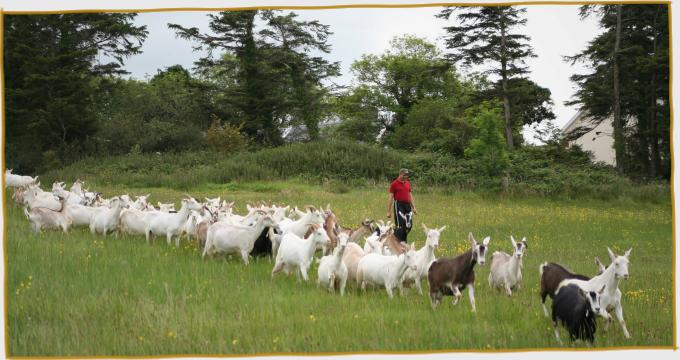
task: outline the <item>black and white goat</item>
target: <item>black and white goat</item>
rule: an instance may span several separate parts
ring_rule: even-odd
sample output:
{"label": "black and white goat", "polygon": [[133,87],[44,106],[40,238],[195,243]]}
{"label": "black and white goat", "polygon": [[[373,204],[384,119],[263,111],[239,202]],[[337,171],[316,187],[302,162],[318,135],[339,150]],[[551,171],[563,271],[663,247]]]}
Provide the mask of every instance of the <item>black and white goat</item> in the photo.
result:
{"label": "black and white goat", "polygon": [[596,331],[596,318],[600,311],[600,298],[605,289],[605,285],[597,291],[585,291],[577,285],[570,284],[559,288],[553,299],[552,308],[552,318],[556,340],[561,341],[557,327],[559,322],[563,324],[569,332],[571,340],[588,340],[591,344],[594,340],[594,335]]}

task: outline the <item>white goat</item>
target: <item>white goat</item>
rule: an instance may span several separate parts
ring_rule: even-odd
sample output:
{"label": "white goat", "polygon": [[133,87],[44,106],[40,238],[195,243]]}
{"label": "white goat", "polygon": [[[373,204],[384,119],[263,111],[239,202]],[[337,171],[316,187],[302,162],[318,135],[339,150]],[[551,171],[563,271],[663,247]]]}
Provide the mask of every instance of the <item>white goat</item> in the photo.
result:
{"label": "white goat", "polygon": [[46,192],[41,189],[38,185],[29,185],[23,195],[24,205],[30,208],[36,207],[45,208],[57,211],[61,208],[59,200],[50,192]]}
{"label": "white goat", "polygon": [[5,187],[24,187],[33,184],[37,183],[37,177],[24,176],[20,175],[12,174],[12,169],[7,169],[5,173]]}
{"label": "white goat", "polygon": [[330,239],[324,228],[319,225],[312,225],[313,231],[306,240],[291,232],[284,234],[281,240],[281,243],[276,256],[276,262],[272,272],[272,278],[276,272],[283,270],[289,275],[294,268],[299,268],[299,271],[305,281],[309,281],[307,271],[312,263],[313,255],[318,245],[329,244]]}
{"label": "white goat", "polygon": [[179,248],[180,240],[180,234],[190,214],[190,210],[199,210],[203,205],[190,197],[181,200],[181,207],[179,211],[175,213],[167,213],[161,212],[153,216],[145,217],[145,234],[147,243],[150,243],[152,235],[165,235],[169,246],[172,242],[173,237],[176,237],[176,241],[175,245]]}
{"label": "white goat", "polygon": [[92,234],[101,233],[104,235],[117,229],[119,215],[126,203],[119,197],[115,197],[110,200],[110,207],[97,207],[90,223],[90,230]]}
{"label": "white goat", "polygon": [[77,204],[84,205],[85,201],[82,194],[76,193],[70,191],[66,191],[63,187],[64,182],[58,183],[53,183],[52,192],[55,196],[66,198],[67,204]]}
{"label": "white goat", "polygon": [[348,275],[348,271],[346,266],[342,260],[343,255],[349,239],[348,235],[342,232],[338,237],[338,245],[332,255],[328,255],[321,258],[318,270],[318,275],[317,284],[326,288],[333,293],[338,286],[341,296],[345,294],[344,293]]}
{"label": "white goat", "polygon": [[393,289],[399,285],[406,269],[409,268],[414,271],[417,271],[416,262],[416,254],[413,245],[410,245],[407,251],[397,256],[388,256],[376,254],[366,254],[359,262],[357,272],[357,283],[361,285],[362,290],[365,290],[367,284],[371,284],[384,286],[390,298],[393,298]]}
{"label": "white goat", "polygon": [[66,234],[71,224],[71,220],[66,213],[66,201],[64,198],[60,198],[60,209],[56,211],[47,208],[35,207],[30,210],[24,207],[24,213],[27,217],[32,227],[35,232],[40,232],[42,228],[61,228]]}
{"label": "white goat", "polygon": [[71,218],[73,226],[84,226],[89,227],[89,226],[96,211],[96,208],[82,205],[80,204],[66,204],[66,214]]}
{"label": "white goat", "polygon": [[612,262],[605,270],[602,274],[596,276],[587,281],[575,279],[566,279],[560,283],[560,288],[569,284],[575,284],[586,291],[598,291],[605,285],[605,290],[600,299],[601,306],[599,315],[605,318],[611,323],[613,317],[608,313],[613,310],[626,338],[630,338],[631,336],[627,329],[623,315],[623,311],[621,303],[622,294],[618,287],[619,282],[622,278],[627,280],[629,276],[628,270],[629,258],[632,248],[625,252],[624,256],[617,256],[610,248],[606,248]]}
{"label": "white goat", "polygon": [[425,224],[421,224],[426,234],[426,242],[424,246],[416,252],[416,270],[406,269],[399,285],[401,295],[404,295],[404,285],[414,282],[420,295],[423,295],[421,284],[422,279],[427,278],[429,266],[436,258],[434,253],[438,246],[441,233],[446,227],[446,225],[438,229],[429,229]]}
{"label": "white goat", "polygon": [[502,251],[495,251],[492,255],[489,277],[488,278],[489,286],[493,288],[504,288],[508,296],[511,296],[513,288],[519,288],[522,277],[521,268],[522,270],[522,257],[527,248],[526,238],[524,237],[521,242],[517,243],[512,235],[511,240],[513,248],[513,252],[512,256]]}
{"label": "white goat", "polygon": [[253,224],[248,226],[219,221],[211,225],[207,231],[206,241],[202,255],[202,257],[216,253],[240,253],[245,264],[249,265],[249,255],[253,248],[256,240],[266,227],[276,226],[272,218],[263,211],[257,210],[253,216]]}

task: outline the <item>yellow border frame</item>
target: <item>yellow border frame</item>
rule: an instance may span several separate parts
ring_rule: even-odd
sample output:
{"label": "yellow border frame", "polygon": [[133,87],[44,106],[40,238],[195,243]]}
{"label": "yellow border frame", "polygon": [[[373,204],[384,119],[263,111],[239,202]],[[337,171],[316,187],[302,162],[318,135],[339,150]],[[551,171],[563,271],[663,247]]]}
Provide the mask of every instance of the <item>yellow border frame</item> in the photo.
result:
{"label": "yellow border frame", "polygon": [[674,170],[673,133],[674,127],[673,82],[672,1],[641,0],[625,1],[526,1],[487,3],[458,3],[452,2],[413,4],[357,4],[302,6],[272,6],[218,7],[192,7],[137,9],[84,9],[41,11],[5,11],[0,7],[0,86],[2,90],[2,125],[1,134],[2,144],[0,151],[2,169],[5,170],[5,128],[4,37],[4,15],[68,14],[77,13],[97,13],[102,12],[113,13],[134,12],[138,13],[159,12],[204,11],[283,10],[315,10],[373,8],[383,9],[390,8],[411,8],[457,6],[520,6],[543,5],[576,5],[597,4],[602,5],[623,4],[668,5],[669,46],[669,81],[670,127],[671,179],[671,189],[673,252],[672,258],[673,318],[673,346],[636,346],[585,348],[526,348],[489,350],[479,349],[462,349],[395,352],[391,351],[337,352],[322,352],[306,353],[284,352],[242,354],[199,354],[127,356],[55,356],[51,357],[31,356],[12,356],[9,352],[9,337],[7,323],[8,310],[7,301],[7,271],[6,234],[6,199],[4,170],[0,181],[3,189],[2,193],[3,239],[2,248],[3,254],[4,324],[5,336],[4,342],[7,359],[137,359],[178,358],[201,357],[205,358],[228,357],[289,356],[329,356],[365,354],[370,355],[404,355],[462,353],[508,353],[554,351],[569,352],[591,352],[621,350],[670,350],[677,351],[676,272],[676,247]]}

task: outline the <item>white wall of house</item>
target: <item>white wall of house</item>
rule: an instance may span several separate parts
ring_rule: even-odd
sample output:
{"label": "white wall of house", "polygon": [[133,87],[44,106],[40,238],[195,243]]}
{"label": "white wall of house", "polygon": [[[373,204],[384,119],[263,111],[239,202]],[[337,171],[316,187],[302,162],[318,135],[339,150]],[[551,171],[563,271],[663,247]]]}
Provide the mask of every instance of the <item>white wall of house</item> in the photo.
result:
{"label": "white wall of house", "polygon": [[[602,162],[614,166],[616,166],[613,135],[612,119],[608,118],[600,123],[589,132],[577,139],[569,143],[570,146],[575,144],[580,145],[583,150],[590,151],[593,155],[593,162]],[[582,125],[585,125],[583,116],[579,111],[566,125],[562,131],[566,133]]]}

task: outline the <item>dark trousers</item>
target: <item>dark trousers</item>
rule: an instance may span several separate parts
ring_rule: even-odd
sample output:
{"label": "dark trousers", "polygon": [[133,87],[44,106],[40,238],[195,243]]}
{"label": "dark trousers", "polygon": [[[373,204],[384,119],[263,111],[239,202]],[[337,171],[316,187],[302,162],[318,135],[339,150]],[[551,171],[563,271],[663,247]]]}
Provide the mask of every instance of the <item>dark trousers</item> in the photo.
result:
{"label": "dark trousers", "polygon": [[394,201],[394,213],[395,229],[394,233],[397,238],[402,242],[407,242],[407,234],[411,231],[412,223],[412,211],[411,204],[406,202]]}

